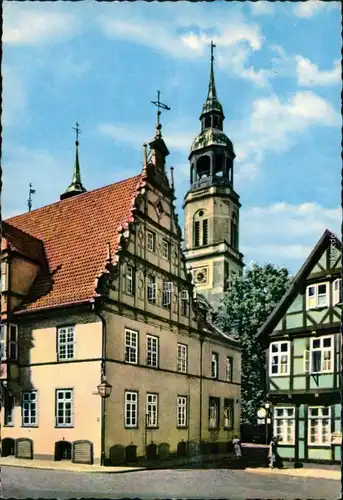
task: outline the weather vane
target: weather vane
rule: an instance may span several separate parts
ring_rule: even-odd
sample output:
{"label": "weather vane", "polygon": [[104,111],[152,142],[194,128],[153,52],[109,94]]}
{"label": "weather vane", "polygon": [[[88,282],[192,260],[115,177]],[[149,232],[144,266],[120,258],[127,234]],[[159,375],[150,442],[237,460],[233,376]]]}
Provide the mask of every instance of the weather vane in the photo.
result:
{"label": "weather vane", "polygon": [[82,131],[79,127],[78,121],[77,123],[76,121],[76,127],[72,127],[76,132],[76,143],[78,146],[78,140],[79,136],[82,132]]}
{"label": "weather vane", "polygon": [[157,132],[159,137],[161,134],[160,130],[162,129],[160,122],[161,109],[168,110],[172,109],[171,108],[165,104],[160,101],[160,92],[158,89],[157,94],[157,101],[151,101],[151,103],[155,105],[157,108]]}
{"label": "weather vane", "polygon": [[210,46],[211,50],[211,59],[213,62],[214,57],[213,53],[213,49],[217,46],[213,43],[212,39],[211,42],[209,46]]}
{"label": "weather vane", "polygon": [[32,189],[32,185],[30,181],[29,187],[29,191],[28,206],[29,212],[31,212],[32,206],[32,194],[36,193],[35,192],[35,189]]}

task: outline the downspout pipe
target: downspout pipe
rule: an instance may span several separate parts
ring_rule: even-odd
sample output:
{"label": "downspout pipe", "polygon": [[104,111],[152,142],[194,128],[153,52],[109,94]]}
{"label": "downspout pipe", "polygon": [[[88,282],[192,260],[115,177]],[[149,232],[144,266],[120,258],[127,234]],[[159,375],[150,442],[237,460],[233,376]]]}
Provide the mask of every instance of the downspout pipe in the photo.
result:
{"label": "downspout pipe", "polygon": [[[100,313],[102,302],[95,302],[95,300],[92,304],[92,310],[96,316],[100,318],[102,325],[102,342],[101,365],[101,382],[106,379],[106,365],[105,361],[106,359],[106,355],[107,325],[104,316]],[[105,465],[105,442],[106,408],[106,398],[102,397],[101,400],[101,454],[100,465],[103,466]]]}

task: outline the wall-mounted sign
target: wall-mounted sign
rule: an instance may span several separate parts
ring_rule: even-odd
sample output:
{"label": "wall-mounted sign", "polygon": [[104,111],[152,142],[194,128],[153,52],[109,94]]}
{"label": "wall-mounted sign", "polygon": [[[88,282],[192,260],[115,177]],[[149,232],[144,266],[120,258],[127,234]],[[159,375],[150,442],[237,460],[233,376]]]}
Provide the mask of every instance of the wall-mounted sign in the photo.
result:
{"label": "wall-mounted sign", "polygon": [[332,444],[335,444],[340,445],[342,441],[342,433],[340,432],[334,432],[333,434],[332,432],[331,440]]}

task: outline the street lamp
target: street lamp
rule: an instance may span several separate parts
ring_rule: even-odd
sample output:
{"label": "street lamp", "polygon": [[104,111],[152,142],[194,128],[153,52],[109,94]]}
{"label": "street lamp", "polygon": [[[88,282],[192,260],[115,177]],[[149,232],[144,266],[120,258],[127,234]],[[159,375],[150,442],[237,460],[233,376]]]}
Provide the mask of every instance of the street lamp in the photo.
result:
{"label": "street lamp", "polygon": [[101,398],[101,461],[100,465],[103,466],[105,465],[105,426],[106,408],[105,401],[110,395],[112,390],[112,386],[106,381],[106,377],[102,373],[101,382],[97,387],[98,394]]}

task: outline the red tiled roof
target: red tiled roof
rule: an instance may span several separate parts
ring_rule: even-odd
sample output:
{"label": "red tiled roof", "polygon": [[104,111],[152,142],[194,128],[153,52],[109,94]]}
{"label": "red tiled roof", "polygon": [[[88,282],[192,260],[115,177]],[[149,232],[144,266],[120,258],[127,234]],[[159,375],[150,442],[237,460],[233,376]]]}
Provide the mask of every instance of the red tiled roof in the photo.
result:
{"label": "red tiled roof", "polygon": [[19,229],[3,221],[2,224],[2,236],[7,242],[11,250],[15,251],[33,261],[44,265],[45,261],[44,254],[44,249],[42,241]]}
{"label": "red tiled roof", "polygon": [[111,245],[112,257],[118,246],[118,229],[124,224],[130,221],[135,199],[143,182],[142,174],[99,189],[75,196],[18,216],[7,219],[8,223],[33,237],[43,242],[49,268],[49,274],[41,272],[38,276],[31,291],[30,303],[26,304],[25,309],[34,309],[72,303],[90,299],[95,296],[95,289],[96,277],[104,270],[107,254],[107,242]]}

